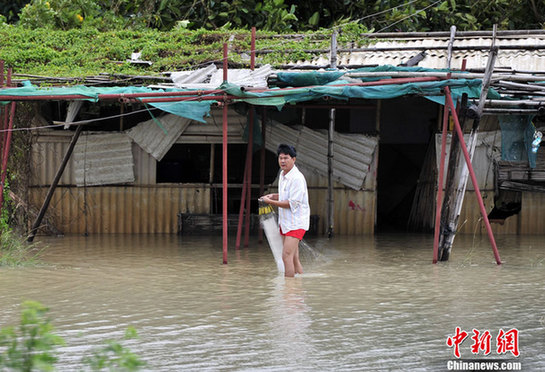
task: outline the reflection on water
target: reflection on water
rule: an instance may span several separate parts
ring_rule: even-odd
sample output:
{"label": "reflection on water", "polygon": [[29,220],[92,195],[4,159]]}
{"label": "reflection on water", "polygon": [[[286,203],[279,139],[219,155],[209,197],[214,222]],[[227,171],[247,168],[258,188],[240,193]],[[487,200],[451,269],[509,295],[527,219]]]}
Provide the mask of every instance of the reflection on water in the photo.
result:
{"label": "reflection on water", "polygon": [[[380,235],[376,237],[340,237],[309,240],[309,244],[322,254],[321,259],[304,262],[306,273],[293,279],[280,277],[268,246],[251,240],[249,248],[229,251],[229,265],[222,265],[221,237],[182,237],[171,235],[104,235],[87,237],[41,238],[46,247],[43,258],[49,265],[35,268],[0,269],[0,327],[18,323],[21,303],[26,299],[38,300],[51,308],[50,314],[57,331],[68,343],[60,349],[59,371],[81,369],[81,359],[93,349],[112,339],[121,340],[128,325],[136,328],[140,337],[125,344],[144,359],[152,371],[197,370],[421,370],[426,371],[445,370],[447,361],[453,359],[453,350],[445,345],[455,328],[489,330],[494,337],[500,329],[518,328],[520,335],[520,359],[525,370],[544,369],[545,289],[545,237],[498,236],[497,242],[504,265],[496,265],[487,237],[457,236],[450,262],[431,265],[433,237],[413,235]],[[471,358],[470,340],[461,345],[462,358]],[[491,358],[508,358],[512,356],[492,353]]]}

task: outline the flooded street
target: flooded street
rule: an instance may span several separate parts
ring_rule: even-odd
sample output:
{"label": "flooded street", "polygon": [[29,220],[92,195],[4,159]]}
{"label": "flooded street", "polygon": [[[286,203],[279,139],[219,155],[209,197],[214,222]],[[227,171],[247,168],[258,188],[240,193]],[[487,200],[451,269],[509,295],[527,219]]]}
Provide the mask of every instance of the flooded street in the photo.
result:
{"label": "flooded street", "polygon": [[[545,238],[541,236],[496,236],[498,247],[504,265],[497,266],[487,237],[456,236],[450,262],[431,265],[433,236],[405,235],[380,235],[368,238],[344,237],[308,239],[307,243],[322,254],[317,260],[302,259],[306,273],[290,280],[277,275],[275,263],[267,243],[259,244],[253,237],[249,247],[236,251],[230,247],[227,266],[222,264],[221,237],[182,237],[174,235],[99,235],[93,236],[39,237],[40,244],[45,247],[42,258],[48,265],[31,268],[0,268],[0,327],[18,324],[22,301],[29,299],[39,301],[51,309],[49,313],[56,331],[67,343],[59,349],[58,371],[81,370],[82,358],[107,340],[122,340],[126,327],[133,326],[140,337],[122,343],[145,360],[149,371],[206,370],[314,370],[323,371],[344,370],[416,370],[427,371],[446,370],[447,361],[454,359],[453,349],[445,343],[458,326],[470,334],[460,346],[462,359],[508,360],[521,362],[523,370],[545,370]],[[505,330],[518,329],[520,357],[516,358],[509,352],[497,354],[496,337],[501,329]],[[471,355],[473,328],[492,334],[492,353]]]}

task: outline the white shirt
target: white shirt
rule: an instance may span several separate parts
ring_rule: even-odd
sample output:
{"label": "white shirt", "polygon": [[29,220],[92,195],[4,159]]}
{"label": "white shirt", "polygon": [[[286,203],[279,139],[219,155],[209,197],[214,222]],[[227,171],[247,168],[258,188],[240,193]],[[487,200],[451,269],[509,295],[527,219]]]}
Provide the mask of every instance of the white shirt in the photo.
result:
{"label": "white shirt", "polygon": [[306,181],[304,176],[295,165],[285,176],[280,170],[279,183],[279,201],[288,200],[290,208],[278,208],[279,219],[278,221],[283,233],[293,230],[302,229],[308,231],[310,222],[310,209],[308,201],[308,193]]}

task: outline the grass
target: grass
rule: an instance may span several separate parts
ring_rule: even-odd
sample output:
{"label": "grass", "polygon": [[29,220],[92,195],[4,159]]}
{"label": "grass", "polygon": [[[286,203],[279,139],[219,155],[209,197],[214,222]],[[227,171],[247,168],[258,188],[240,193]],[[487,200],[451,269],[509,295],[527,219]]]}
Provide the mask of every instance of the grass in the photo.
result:
{"label": "grass", "polygon": [[38,248],[36,243],[28,243],[25,238],[20,236],[8,229],[3,231],[0,236],[0,267],[7,267],[30,266],[41,264],[39,257],[41,253],[41,249]]}

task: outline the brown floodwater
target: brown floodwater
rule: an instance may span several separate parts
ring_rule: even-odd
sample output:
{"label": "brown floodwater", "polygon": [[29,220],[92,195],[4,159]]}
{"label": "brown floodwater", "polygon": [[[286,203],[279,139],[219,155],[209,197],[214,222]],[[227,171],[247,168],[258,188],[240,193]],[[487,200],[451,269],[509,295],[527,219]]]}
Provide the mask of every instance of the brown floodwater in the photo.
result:
{"label": "brown floodwater", "polygon": [[[496,236],[503,265],[497,266],[486,236],[457,235],[449,263],[431,264],[433,236],[390,234],[371,237],[310,238],[307,242],[320,255],[316,258],[302,251],[305,274],[288,280],[277,274],[275,262],[266,242],[260,245],[254,237],[249,247],[236,251],[230,247],[227,266],[222,264],[222,236],[199,237],[168,235],[115,235],[40,237],[44,266],[23,268],[0,268],[0,327],[18,323],[22,301],[29,299],[39,301],[50,308],[49,315],[57,333],[65,339],[66,345],[58,349],[57,369],[63,371],[81,370],[83,358],[109,340],[122,340],[127,327],[135,327],[139,338],[123,341],[124,345],[143,359],[150,371],[205,370],[281,371],[286,370],[350,371],[373,370],[446,370],[448,361],[454,360],[454,349],[446,344],[458,326],[470,335],[460,346],[461,359],[493,361],[504,359],[522,363],[523,370],[545,370],[545,236]],[[472,353],[472,329],[491,332],[491,354]],[[518,330],[518,342],[501,353],[496,350],[498,332]],[[514,358],[513,346],[518,348],[521,356]]]}

